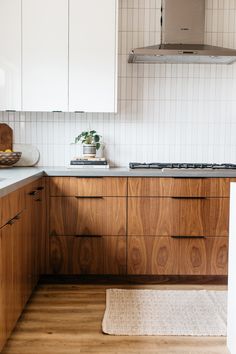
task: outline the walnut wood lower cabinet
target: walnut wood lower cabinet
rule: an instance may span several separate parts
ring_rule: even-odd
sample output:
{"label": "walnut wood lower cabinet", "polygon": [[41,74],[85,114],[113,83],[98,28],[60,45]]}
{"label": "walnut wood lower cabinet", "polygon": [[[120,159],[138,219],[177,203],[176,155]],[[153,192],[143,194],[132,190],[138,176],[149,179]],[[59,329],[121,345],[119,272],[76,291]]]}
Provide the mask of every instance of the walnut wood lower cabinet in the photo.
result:
{"label": "walnut wood lower cabinet", "polygon": [[[39,180],[27,186],[2,198],[1,203],[2,207],[7,209],[3,211],[2,223],[0,230],[0,326],[0,352],[15,325],[38,280],[40,271],[41,252],[43,249],[44,237],[42,237],[42,225],[45,221],[41,218],[44,198],[42,190],[43,186],[42,180]],[[7,212],[10,219],[6,220]]]}
{"label": "walnut wood lower cabinet", "polygon": [[122,275],[126,274],[126,236],[104,236],[97,237],[89,236],[85,237],[81,236],[50,236],[50,262],[51,272],[54,274],[76,275],[83,274],[101,274]]}
{"label": "walnut wood lower cabinet", "polygon": [[128,239],[128,263],[127,267],[129,275],[227,275],[228,253],[228,237],[208,237],[204,238],[192,237],[183,238],[175,237],[139,236],[130,236]]}

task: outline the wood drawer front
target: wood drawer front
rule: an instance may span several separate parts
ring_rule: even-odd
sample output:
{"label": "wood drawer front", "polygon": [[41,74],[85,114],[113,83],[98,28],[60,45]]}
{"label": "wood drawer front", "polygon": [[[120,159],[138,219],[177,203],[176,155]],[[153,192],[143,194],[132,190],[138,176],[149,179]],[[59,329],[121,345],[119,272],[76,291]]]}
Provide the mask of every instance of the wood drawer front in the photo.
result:
{"label": "wood drawer front", "polygon": [[228,238],[224,237],[212,237],[214,238],[198,239],[179,239],[179,275],[227,275],[228,267]]}
{"label": "wood drawer front", "polygon": [[23,188],[20,189],[9,194],[4,197],[0,198],[0,227],[4,226],[6,223],[24,210],[26,206],[25,194]]}
{"label": "wood drawer front", "polygon": [[135,236],[141,235],[156,236],[228,236],[229,230],[229,198],[191,199],[159,198],[140,197],[130,197],[128,200],[128,235]]}
{"label": "wood drawer front", "polygon": [[175,209],[179,211],[179,216],[178,221],[179,225],[178,230],[174,229],[172,235],[183,236],[212,236],[216,237],[223,236],[227,237],[229,234],[229,198],[210,198],[208,199],[180,199],[174,200]]}
{"label": "wood drawer front", "polygon": [[229,178],[159,178],[128,178],[128,195],[130,196],[171,197],[229,197]]}
{"label": "wood drawer front", "polygon": [[50,261],[51,273],[56,274],[76,275],[83,274],[108,274],[121,275],[126,273],[126,237],[117,237],[113,236],[97,238],[85,237],[61,236],[50,236]]}
{"label": "wood drawer front", "polygon": [[50,177],[50,195],[53,196],[127,196],[127,178],[106,177],[98,178],[88,178],[66,177]]}
{"label": "wood drawer front", "polygon": [[88,198],[64,197],[50,197],[50,235],[66,235],[70,236],[77,235],[87,236],[126,235],[126,198],[120,197]]}
{"label": "wood drawer front", "polygon": [[173,239],[169,237],[158,237],[141,236],[137,237],[128,237],[128,257],[127,261],[128,265],[128,274],[133,275],[171,275],[178,274],[178,261],[176,256],[177,254],[178,240]]}
{"label": "wood drawer front", "polygon": [[180,239],[169,237],[162,237],[141,236],[137,237],[128,237],[128,274],[133,275],[227,275],[228,259],[228,239],[225,237],[215,237],[202,239],[194,238],[184,238]]}
{"label": "wood drawer front", "polygon": [[[133,236],[151,235],[170,236],[174,232],[173,228],[178,226],[174,216],[173,201],[171,198],[149,198],[143,197],[139,198],[133,197],[128,199],[128,235]],[[174,233],[178,232],[176,229]]]}

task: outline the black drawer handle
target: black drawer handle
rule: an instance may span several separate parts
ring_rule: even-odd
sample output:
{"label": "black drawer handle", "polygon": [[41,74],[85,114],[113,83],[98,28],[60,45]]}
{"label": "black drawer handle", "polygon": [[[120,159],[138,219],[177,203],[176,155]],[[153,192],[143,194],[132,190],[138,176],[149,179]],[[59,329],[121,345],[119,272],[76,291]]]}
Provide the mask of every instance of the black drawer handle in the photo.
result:
{"label": "black drawer handle", "polygon": [[41,186],[37,188],[37,192],[38,191],[44,190],[44,188],[45,187]]}
{"label": "black drawer handle", "polygon": [[187,236],[189,235],[182,236],[178,235],[174,235],[170,237],[173,237],[171,238],[178,239],[206,239],[206,237],[204,236]]}
{"label": "black drawer handle", "polygon": [[93,180],[91,179],[102,179],[105,177],[101,176],[94,176],[96,177],[92,176],[85,176],[87,177],[80,176],[76,176],[73,178],[81,179],[82,178],[89,179]]}
{"label": "black drawer handle", "polygon": [[33,196],[37,194],[39,192],[35,190],[30,192],[29,191],[28,195]]}
{"label": "black drawer handle", "polygon": [[104,236],[100,235],[74,235],[75,238],[101,238]]}
{"label": "black drawer handle", "polygon": [[205,200],[208,198],[206,197],[184,197],[178,196],[180,197],[176,196],[170,197],[173,199],[188,200]]}
{"label": "black drawer handle", "polygon": [[103,197],[101,196],[75,196],[76,199],[103,199]]}

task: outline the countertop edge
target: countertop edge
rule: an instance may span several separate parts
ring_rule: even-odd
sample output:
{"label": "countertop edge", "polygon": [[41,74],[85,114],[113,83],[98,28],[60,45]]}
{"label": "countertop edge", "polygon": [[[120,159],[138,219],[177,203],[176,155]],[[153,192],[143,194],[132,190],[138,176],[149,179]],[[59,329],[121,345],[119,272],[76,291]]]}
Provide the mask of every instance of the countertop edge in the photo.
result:
{"label": "countertop edge", "polygon": [[166,171],[156,170],[150,170],[146,169],[142,170],[134,170],[127,168],[94,169],[69,169],[65,167],[53,167],[44,166],[40,167],[17,167],[10,169],[0,170],[0,178],[6,178],[5,181],[0,182],[0,198],[30,183],[43,176],[52,177],[127,177],[150,177],[165,178],[235,178],[236,182],[236,170],[226,170],[202,171],[170,170]]}

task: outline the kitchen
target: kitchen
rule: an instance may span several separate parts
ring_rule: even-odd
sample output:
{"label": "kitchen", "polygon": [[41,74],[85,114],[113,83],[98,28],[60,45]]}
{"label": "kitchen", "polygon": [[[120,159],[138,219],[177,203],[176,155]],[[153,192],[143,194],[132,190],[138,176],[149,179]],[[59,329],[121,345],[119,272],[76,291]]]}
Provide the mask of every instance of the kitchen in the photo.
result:
{"label": "kitchen", "polygon": [[[236,181],[236,140],[236,64],[220,64],[179,63],[129,63],[136,48],[154,46],[164,41],[160,19],[165,23],[165,7],[170,3],[157,0],[103,0],[97,1],[67,0],[0,0],[0,36],[1,40],[0,61],[0,122],[12,128],[13,150],[23,152],[17,167],[0,170],[1,236],[3,241],[4,226],[16,217],[23,217],[13,222],[12,227],[24,226],[20,234],[28,236],[26,255],[32,254],[22,268],[29,278],[25,289],[18,285],[21,301],[12,300],[19,316],[26,309],[15,327],[16,319],[11,319],[7,334],[1,334],[2,353],[135,352],[227,353],[225,336],[189,336],[135,336],[135,345],[132,336],[106,336],[100,331],[104,313],[106,289],[209,290],[226,290],[227,278],[227,252],[228,248],[230,183]],[[204,44],[236,49],[236,4],[234,0],[187,1],[204,5],[205,24],[202,20],[203,7],[199,16],[201,25],[204,29]],[[83,155],[83,145],[74,143],[81,132],[94,130],[102,137],[97,155],[109,162],[110,168],[80,168],[69,165],[71,160]],[[187,240],[178,237],[197,237],[192,242],[200,257],[195,257],[196,263],[192,264]],[[9,273],[9,259],[1,255],[6,267],[6,278]],[[13,237],[11,252],[20,248],[20,240],[15,248]],[[185,55],[178,54],[178,60],[186,60]],[[192,22],[198,17],[195,12],[190,17]],[[31,233],[37,239],[36,245],[30,238]],[[184,255],[181,242],[187,247]],[[140,167],[135,162],[147,164]],[[180,166],[179,162],[192,164]],[[159,163],[151,167],[147,163]],[[172,10],[175,1],[170,2]],[[206,237],[208,244],[203,246]],[[89,311],[84,313],[83,306]]]}

